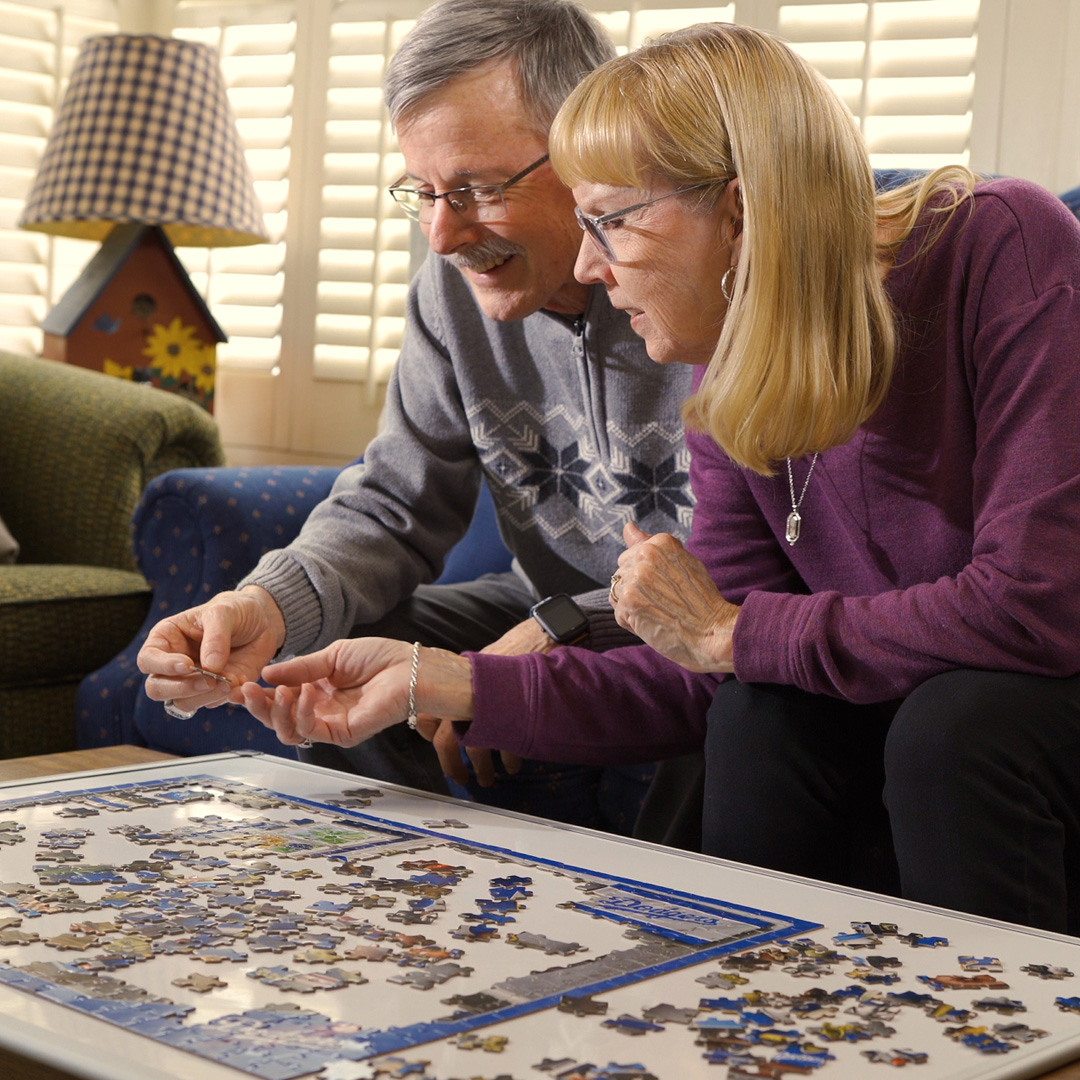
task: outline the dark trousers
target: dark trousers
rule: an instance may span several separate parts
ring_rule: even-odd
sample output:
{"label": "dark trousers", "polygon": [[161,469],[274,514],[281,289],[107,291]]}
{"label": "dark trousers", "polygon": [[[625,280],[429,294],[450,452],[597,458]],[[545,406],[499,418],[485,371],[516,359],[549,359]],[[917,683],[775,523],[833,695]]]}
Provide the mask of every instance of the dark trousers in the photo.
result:
{"label": "dark trousers", "polygon": [[1062,679],[999,672],[953,671],[928,680],[903,701],[877,705],[855,705],[782,686],[742,684],[732,679],[721,685],[708,714],[702,850],[729,859],[882,892],[997,919],[1073,934],[1080,932],[1080,676]]}
{"label": "dark trousers", "polygon": [[[444,777],[433,746],[403,724],[394,725],[356,747],[341,749],[324,743],[298,752],[304,761],[372,778],[565,822],[625,834],[631,831],[655,766],[605,767],[526,761],[519,772],[511,776],[503,770],[497,753],[494,757],[497,775],[495,786],[484,788],[472,781],[464,788]],[[534,598],[517,574],[490,574],[468,583],[423,586],[378,622],[353,629],[354,635],[386,637],[454,651],[478,651],[527,618]]]}

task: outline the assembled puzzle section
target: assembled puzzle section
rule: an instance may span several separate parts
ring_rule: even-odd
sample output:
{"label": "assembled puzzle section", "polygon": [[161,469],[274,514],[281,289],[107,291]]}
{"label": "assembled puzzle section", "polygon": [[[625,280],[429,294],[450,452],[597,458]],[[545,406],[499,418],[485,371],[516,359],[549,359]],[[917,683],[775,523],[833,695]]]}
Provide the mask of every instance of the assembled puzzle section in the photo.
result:
{"label": "assembled puzzle section", "polygon": [[[277,762],[270,771],[292,795],[253,781],[260,767],[247,763],[228,776],[209,774],[192,763],[164,768],[160,779],[48,789],[0,800],[0,1036],[15,998],[75,1019],[54,1021],[54,1033],[93,1030],[89,1045],[139,1047],[129,1060],[191,1060],[215,1080],[234,1069],[268,1080],[374,1080],[385,1077],[457,1080],[680,1080],[688,1076],[864,1078],[906,1068],[925,1079],[1032,1076],[1080,1054],[1080,942],[928,909],[535,822],[515,832],[512,818],[456,803],[453,817],[428,816],[450,803],[390,789],[344,786],[336,775]],[[629,864],[647,881],[611,874]],[[789,917],[763,908],[816,913],[817,918]],[[706,894],[733,895],[743,903],[720,901]],[[187,1066],[155,1075],[192,1075]]]}
{"label": "assembled puzzle section", "polygon": [[[0,842],[25,858],[5,858],[0,896],[0,949],[26,954],[0,962],[0,984],[47,999],[132,1032],[270,1080],[308,1075],[333,1062],[366,1060],[449,1038],[461,1049],[498,1046],[499,1037],[474,1035],[477,1029],[573,1001],[806,931],[812,923],[636,881],[586,871],[466,839],[459,819],[426,819],[421,829],[367,813],[379,789],[348,789],[326,804],[208,775],[10,798],[0,803]],[[238,980],[261,996],[259,1005],[235,1013],[209,1004]],[[342,1010],[303,1010],[287,998],[343,989]],[[453,839],[430,830],[430,826],[455,829]]]}

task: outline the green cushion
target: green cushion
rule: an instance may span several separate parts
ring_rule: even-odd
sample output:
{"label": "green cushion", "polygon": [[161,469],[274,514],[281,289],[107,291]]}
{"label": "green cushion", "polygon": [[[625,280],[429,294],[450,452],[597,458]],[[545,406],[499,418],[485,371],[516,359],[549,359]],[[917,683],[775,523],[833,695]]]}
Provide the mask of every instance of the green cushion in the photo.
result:
{"label": "green cushion", "polygon": [[[0,684],[0,759],[64,752],[77,749],[75,704],[78,681],[54,682],[44,686],[8,687]],[[8,1076],[0,1059],[0,1076]]]}
{"label": "green cushion", "polygon": [[77,680],[108,661],[128,643],[137,632],[150,606],[150,591],[140,573],[105,568],[54,564],[0,565],[0,686],[43,685],[51,681]]}

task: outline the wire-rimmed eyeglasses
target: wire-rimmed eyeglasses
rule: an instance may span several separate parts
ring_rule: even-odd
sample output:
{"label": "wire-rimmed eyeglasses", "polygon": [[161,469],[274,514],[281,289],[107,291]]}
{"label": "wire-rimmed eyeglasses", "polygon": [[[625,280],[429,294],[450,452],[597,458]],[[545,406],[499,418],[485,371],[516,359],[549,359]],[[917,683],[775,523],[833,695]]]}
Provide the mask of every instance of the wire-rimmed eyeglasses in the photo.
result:
{"label": "wire-rimmed eyeglasses", "polygon": [[575,207],[575,214],[581,228],[593,241],[608,262],[617,262],[618,258],[607,233],[607,229],[620,223],[620,219],[635,211],[675,196],[717,183],[729,183],[729,178],[720,181],[709,180],[685,187],[611,212],[598,217],[585,214],[579,207]]}
{"label": "wire-rimmed eyeglasses", "polygon": [[390,194],[407,216],[414,220],[426,223],[433,219],[437,199],[446,199],[449,206],[456,212],[472,220],[496,220],[506,217],[507,210],[503,195],[505,190],[518,182],[548,161],[547,153],[501,184],[468,186],[440,193],[401,186],[404,176],[389,188]]}

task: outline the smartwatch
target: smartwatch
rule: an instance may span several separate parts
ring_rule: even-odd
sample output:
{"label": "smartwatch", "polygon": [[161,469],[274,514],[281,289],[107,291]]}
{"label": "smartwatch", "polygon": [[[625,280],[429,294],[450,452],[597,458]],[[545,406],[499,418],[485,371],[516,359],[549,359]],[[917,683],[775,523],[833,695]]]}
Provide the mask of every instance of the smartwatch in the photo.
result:
{"label": "smartwatch", "polygon": [[541,600],[530,609],[530,614],[557,644],[568,645],[582,641],[589,633],[588,617],[579,606],[569,595],[560,593]]}

